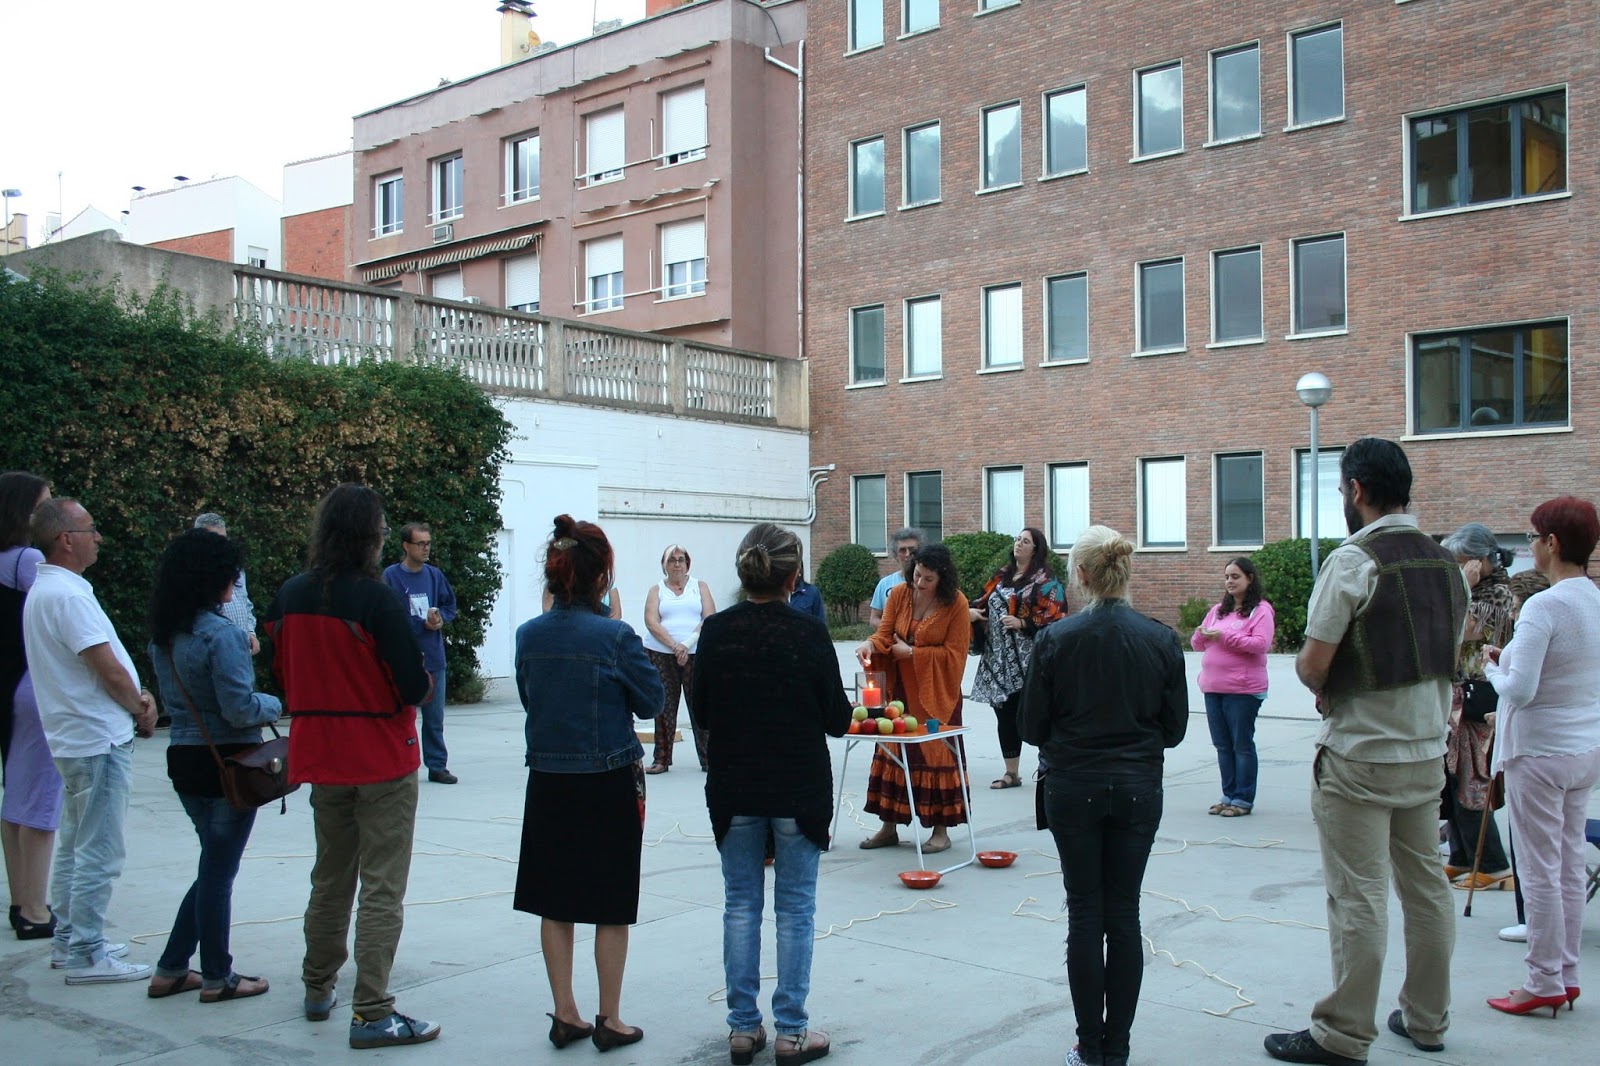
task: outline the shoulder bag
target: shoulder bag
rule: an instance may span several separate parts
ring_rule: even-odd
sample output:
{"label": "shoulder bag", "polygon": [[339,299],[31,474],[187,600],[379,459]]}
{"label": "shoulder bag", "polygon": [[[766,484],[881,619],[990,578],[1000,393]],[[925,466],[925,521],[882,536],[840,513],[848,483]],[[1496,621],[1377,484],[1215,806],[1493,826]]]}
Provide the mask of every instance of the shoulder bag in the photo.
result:
{"label": "shoulder bag", "polygon": [[298,783],[291,784],[288,777],[289,740],[280,735],[274,725],[269,725],[273,739],[223,757],[211,739],[204,718],[204,713],[197,708],[184,683],[168,648],[167,656],[173,676],[218,766],[220,781],[224,796],[234,809],[242,811],[255,810],[275,800],[280,801],[280,814],[286,813],[286,796],[299,788]]}

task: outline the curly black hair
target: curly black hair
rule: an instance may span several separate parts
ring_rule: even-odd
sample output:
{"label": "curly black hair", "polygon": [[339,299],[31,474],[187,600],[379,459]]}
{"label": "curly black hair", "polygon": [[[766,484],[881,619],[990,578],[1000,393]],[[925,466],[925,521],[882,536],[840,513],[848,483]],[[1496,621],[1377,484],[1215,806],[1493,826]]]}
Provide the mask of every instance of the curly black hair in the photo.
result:
{"label": "curly black hair", "polygon": [[947,605],[953,602],[959,591],[959,575],[950,552],[941,542],[920,547],[913,556],[913,567],[920,566],[937,574],[938,578],[935,595],[939,603]]}
{"label": "curly black hair", "polygon": [[179,632],[192,632],[195,619],[200,612],[216,608],[241,571],[243,561],[242,548],[235,542],[204,529],[191,529],[170,541],[159,560],[151,603],[149,620],[153,642],[160,647],[169,647]]}

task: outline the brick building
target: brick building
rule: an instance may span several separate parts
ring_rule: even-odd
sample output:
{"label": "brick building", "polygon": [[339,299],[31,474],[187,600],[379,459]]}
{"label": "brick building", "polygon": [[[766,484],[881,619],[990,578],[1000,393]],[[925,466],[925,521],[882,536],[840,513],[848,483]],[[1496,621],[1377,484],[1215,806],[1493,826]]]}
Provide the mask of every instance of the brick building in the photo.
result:
{"label": "brick building", "polygon": [[281,222],[282,271],[342,281],[346,278],[348,242],[353,218],[353,160],[351,152],[346,151],[286,164],[283,169],[283,197]]}
{"label": "brick building", "polygon": [[579,318],[790,357],[799,353],[799,43],[805,34],[806,6],[802,1],[703,0],[679,6],[652,2],[646,19],[555,49],[531,49],[526,4],[502,3],[502,66],[356,117],[354,202],[349,281],[397,285],[410,292]]}
{"label": "brick building", "polygon": [[1600,6],[1572,4],[1499,5],[1461,0],[1090,3],[1031,0],[845,0],[811,9],[807,46],[806,353],[811,361],[812,463],[838,466],[819,494],[815,552],[855,539],[876,549],[902,523],[951,532],[1039,525],[1059,550],[1091,520],[1118,528],[1139,544],[1132,595],[1140,608],[1170,620],[1191,594],[1215,599],[1227,557],[1309,529],[1308,419],[1294,386],[1306,371],[1325,372],[1335,389],[1321,416],[1320,532],[1343,535],[1336,475],[1339,446],[1366,434],[1402,440],[1417,475],[1412,509],[1430,533],[1480,520],[1516,544],[1534,504],[1563,491],[1595,496],[1600,440],[1594,181],[1600,149],[1580,116],[1569,141],[1567,120],[1600,91]]}

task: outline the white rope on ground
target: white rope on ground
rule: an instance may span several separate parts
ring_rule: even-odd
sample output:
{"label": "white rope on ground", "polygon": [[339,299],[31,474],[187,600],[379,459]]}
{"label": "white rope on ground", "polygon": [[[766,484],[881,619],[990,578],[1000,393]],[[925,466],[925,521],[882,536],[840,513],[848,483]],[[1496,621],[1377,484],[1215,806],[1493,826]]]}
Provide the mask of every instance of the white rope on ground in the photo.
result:
{"label": "white rope on ground", "polygon": [[[513,890],[503,889],[461,896],[419,901],[404,901],[403,907],[408,908],[435,905],[511,895]],[[279,924],[304,919],[304,913],[268,919],[241,920],[230,923],[230,929],[249,926]],[[142,945],[154,938],[168,936],[172,932],[168,930],[142,933],[129,937],[130,942]]]}
{"label": "white rope on ground", "polygon": [[691,834],[681,828],[681,822],[675,821],[672,826],[654,841],[646,841],[642,842],[642,847],[653,848],[659,846],[675,832],[687,839],[694,840],[709,840],[714,839],[714,834]]}

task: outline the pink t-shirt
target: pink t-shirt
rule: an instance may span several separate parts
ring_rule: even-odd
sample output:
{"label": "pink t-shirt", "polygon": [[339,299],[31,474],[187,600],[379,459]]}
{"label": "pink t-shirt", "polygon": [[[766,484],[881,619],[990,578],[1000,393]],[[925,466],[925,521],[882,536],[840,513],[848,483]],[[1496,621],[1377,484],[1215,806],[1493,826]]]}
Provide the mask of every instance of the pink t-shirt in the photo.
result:
{"label": "pink t-shirt", "polygon": [[[1262,600],[1248,617],[1241,617],[1236,611],[1218,619],[1219,603],[1211,608],[1201,626],[1195,630],[1191,638],[1192,648],[1203,653],[1198,687],[1205,693],[1240,694],[1262,694],[1268,690],[1266,655],[1274,640],[1275,618],[1271,604]],[[1201,629],[1214,629],[1220,631],[1216,639],[1204,636]]]}

